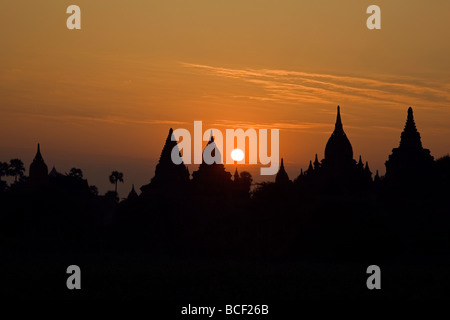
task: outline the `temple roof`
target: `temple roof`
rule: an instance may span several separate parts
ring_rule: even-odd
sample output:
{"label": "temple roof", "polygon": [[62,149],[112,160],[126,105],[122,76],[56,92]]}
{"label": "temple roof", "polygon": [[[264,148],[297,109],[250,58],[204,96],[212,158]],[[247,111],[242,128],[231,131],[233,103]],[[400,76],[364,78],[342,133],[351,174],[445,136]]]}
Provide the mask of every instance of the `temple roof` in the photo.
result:
{"label": "temple roof", "polygon": [[276,176],[275,181],[277,183],[285,183],[290,182],[287,172],[285,170],[284,165],[283,158],[281,158],[281,162],[280,167]]}
{"label": "temple roof", "polygon": [[386,166],[386,178],[389,179],[393,177],[406,177],[411,176],[412,172],[416,174],[432,165],[433,161],[433,158],[430,153],[430,149],[424,149],[421,142],[421,138],[415,124],[412,107],[408,107],[407,118],[405,126],[401,136],[399,147],[393,149],[391,154],[385,164]]}
{"label": "temple roof", "polygon": [[40,145],[38,142],[37,152],[32,163],[31,162],[29,173],[30,173],[30,177],[31,179],[38,178],[43,178],[48,177],[48,168],[41,154],[40,149]]}
{"label": "temple roof", "polygon": [[62,174],[56,170],[55,166],[53,166],[53,167],[49,174],[50,177],[55,177],[62,176]]}
{"label": "temple roof", "polygon": [[133,183],[132,188],[129,194],[128,195],[127,199],[129,200],[133,200],[138,198],[138,195],[136,191],[135,190],[134,185]]}
{"label": "temple roof", "polygon": [[44,160],[41,154],[40,149],[40,145],[38,142],[37,152],[33,160],[33,162],[44,162]]}
{"label": "temple roof", "polygon": [[318,156],[316,152],[315,156],[314,167],[314,169],[318,169],[320,166],[320,162],[318,160]]}
{"label": "temple roof", "polygon": [[239,174],[237,168],[235,170],[234,177],[234,181],[240,180],[239,179]]}
{"label": "temple roof", "polygon": [[340,108],[338,105],[337,110],[337,115],[336,119],[335,128],[326,145],[325,152],[325,159],[328,164],[332,163],[336,163],[348,161],[353,159],[353,152],[351,144],[344,131],[341,119],[340,112]]}
{"label": "temple roof", "polygon": [[209,153],[213,159],[220,159],[221,157],[220,151],[215,142],[212,130],[211,131],[211,135],[209,140],[202,153],[202,163],[199,165],[198,170],[192,173],[193,182],[197,184],[202,184],[206,186],[212,187],[217,184],[225,184],[231,181],[232,174],[225,170],[225,167],[223,163],[218,163],[214,161],[209,165],[205,160],[204,155]]}
{"label": "temple roof", "polygon": [[412,107],[409,107],[407,117],[406,123],[403,131],[401,134],[401,139],[400,143],[399,148],[404,149],[402,148],[409,149],[422,149],[422,146],[420,134],[417,130],[414,119]]}
{"label": "temple roof", "polygon": [[163,186],[172,188],[181,183],[187,182],[189,179],[189,173],[186,167],[183,162],[177,165],[172,160],[172,150],[177,150],[180,156],[182,156],[178,148],[178,144],[176,140],[172,138],[173,134],[173,130],[171,127],[162,150],[158,164],[156,165],[155,174],[151,180],[150,184],[142,186],[141,189],[142,192],[146,191],[151,185],[158,188]]}

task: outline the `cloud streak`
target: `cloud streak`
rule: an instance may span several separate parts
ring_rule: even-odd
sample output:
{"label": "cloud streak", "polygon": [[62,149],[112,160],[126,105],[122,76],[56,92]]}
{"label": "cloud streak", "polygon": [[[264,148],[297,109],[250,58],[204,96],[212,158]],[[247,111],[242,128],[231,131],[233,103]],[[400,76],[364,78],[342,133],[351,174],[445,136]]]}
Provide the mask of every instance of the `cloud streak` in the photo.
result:
{"label": "cloud streak", "polygon": [[314,123],[310,122],[290,121],[264,122],[265,123],[259,122],[240,121],[226,120],[219,120],[212,124],[212,126],[217,127],[222,127],[235,129],[239,128],[246,129],[250,128],[255,129],[271,129],[298,130],[307,130],[316,129],[329,128],[331,124],[327,123]]}
{"label": "cloud streak", "polygon": [[25,116],[33,118],[38,118],[51,120],[58,121],[69,121],[67,122],[80,121],[97,122],[110,124],[117,125],[152,125],[187,125],[188,123],[183,121],[167,120],[145,120],[128,119],[123,117],[117,116],[96,117],[90,116],[65,115],[61,114],[32,114],[29,113],[25,114],[21,114],[21,116]]}
{"label": "cloud streak", "polygon": [[398,106],[403,108],[407,105],[412,105],[424,108],[440,108],[450,104],[450,95],[447,84],[418,78],[408,77],[379,76],[372,78],[353,76],[345,76],[274,69],[235,69],[182,62],[183,66],[205,74],[234,79],[252,84],[265,90],[265,94],[258,96],[235,95],[236,97],[280,103],[286,103],[299,104],[303,103],[324,104],[337,104],[351,102],[357,104],[380,104],[392,106]]}

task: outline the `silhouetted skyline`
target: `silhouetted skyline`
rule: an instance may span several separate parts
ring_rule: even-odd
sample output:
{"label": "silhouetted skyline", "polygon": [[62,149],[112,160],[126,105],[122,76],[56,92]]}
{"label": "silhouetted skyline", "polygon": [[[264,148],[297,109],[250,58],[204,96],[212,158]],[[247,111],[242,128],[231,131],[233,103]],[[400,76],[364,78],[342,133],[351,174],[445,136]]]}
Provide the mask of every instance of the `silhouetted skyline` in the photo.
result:
{"label": "silhouetted skyline", "polygon": [[[384,175],[380,175],[378,168],[375,174],[370,170],[368,160],[364,164],[360,154],[358,162],[354,158],[353,149],[350,141],[344,131],[340,109],[338,105],[334,130],[325,146],[324,159],[320,161],[316,152],[314,161],[310,161],[308,166],[303,166],[298,174],[294,174],[291,180],[286,170],[283,157],[281,157],[280,171],[273,177],[255,183],[275,181],[278,185],[294,182],[298,183],[305,179],[317,179],[321,184],[324,180],[349,178],[369,182],[384,180]],[[177,142],[172,140],[173,129],[170,128],[154,174],[149,184],[145,184],[139,189],[144,193],[144,197],[157,193],[164,192],[168,193],[175,192],[179,187],[182,192],[187,184],[191,182],[195,185],[202,184],[209,184],[208,190],[224,183],[228,184],[239,178],[238,166],[243,173],[245,166],[234,165],[235,169],[234,177],[228,172],[223,164],[206,165],[204,162],[190,174],[188,167],[183,164],[177,166],[172,162],[171,153],[174,148],[178,148]],[[429,150],[422,147],[421,137],[416,127],[413,114],[413,109],[409,106],[405,126],[400,136],[399,148],[392,148],[392,153],[386,162],[388,179],[403,176],[415,176],[417,171],[430,170],[434,159]],[[50,177],[64,176],[54,165],[50,173],[41,153],[40,144],[38,144],[36,154],[29,167],[29,183],[34,186],[45,185]],[[124,199],[138,195],[134,187],[135,182],[131,181],[132,188],[123,190],[121,194],[129,194]],[[117,191],[117,182],[111,180],[113,175],[120,175],[119,182],[124,183],[123,172],[113,171],[109,179]],[[73,168],[65,175],[83,174],[80,169]],[[215,142],[211,132],[211,137],[207,145]]]}
{"label": "silhouetted skyline", "polygon": [[[16,1],[3,8],[5,30],[15,30],[0,35],[5,50],[0,53],[0,137],[0,159],[20,158],[28,165],[34,156],[37,143],[43,148],[49,170],[54,164],[60,172],[67,172],[74,166],[83,168],[85,175],[104,193],[109,189],[109,182],[103,178],[113,170],[127,172],[124,189],[144,184],[158,162],[161,148],[169,127],[192,129],[193,120],[202,120],[205,126],[219,129],[260,127],[282,129],[280,144],[286,170],[290,177],[295,176],[317,153],[320,161],[324,156],[323,147],[329,137],[335,117],[334,106],[338,104],[345,110],[345,129],[356,155],[362,154],[373,172],[384,174],[386,157],[398,140],[398,124],[404,121],[405,107],[413,106],[424,144],[438,158],[450,151],[450,128],[447,122],[450,118],[449,69],[450,44],[446,41],[447,19],[450,3],[441,0],[435,7],[418,0],[381,1],[383,29],[369,31],[365,24],[367,6],[362,3],[328,1],[304,3],[293,1],[260,3],[255,13],[254,4],[233,0],[214,5],[205,0],[188,3],[180,0],[175,11],[167,3],[138,0],[132,5],[119,1],[113,3],[103,0],[79,4],[86,13],[86,25],[80,32],[67,30],[65,23],[66,13],[59,0],[47,0],[45,4]],[[243,168],[251,172],[256,182],[262,180],[249,168]]]}

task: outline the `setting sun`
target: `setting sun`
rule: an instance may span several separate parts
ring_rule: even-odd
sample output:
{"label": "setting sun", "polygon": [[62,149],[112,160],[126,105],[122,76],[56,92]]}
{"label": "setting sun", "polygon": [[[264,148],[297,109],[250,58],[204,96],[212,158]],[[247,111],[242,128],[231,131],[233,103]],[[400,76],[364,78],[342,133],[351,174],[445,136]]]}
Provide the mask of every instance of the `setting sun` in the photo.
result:
{"label": "setting sun", "polygon": [[240,149],[236,148],[238,149],[234,149],[231,153],[231,156],[234,161],[242,161],[244,158],[244,152]]}

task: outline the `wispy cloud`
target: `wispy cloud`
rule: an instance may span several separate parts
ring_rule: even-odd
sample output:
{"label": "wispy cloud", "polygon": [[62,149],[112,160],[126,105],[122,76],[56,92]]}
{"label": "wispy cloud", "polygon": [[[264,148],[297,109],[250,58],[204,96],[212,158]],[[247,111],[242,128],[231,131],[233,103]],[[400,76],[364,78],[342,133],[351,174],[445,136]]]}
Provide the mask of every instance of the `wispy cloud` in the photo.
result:
{"label": "wispy cloud", "polygon": [[239,128],[246,129],[252,128],[253,129],[273,129],[296,130],[309,130],[317,128],[329,128],[331,124],[327,123],[317,123],[294,121],[288,121],[266,122],[253,122],[245,121],[223,120],[219,120],[211,124],[212,126],[219,127],[223,127],[235,129]]}
{"label": "wispy cloud", "polygon": [[188,123],[183,121],[167,120],[142,120],[132,119],[116,116],[97,117],[87,116],[68,115],[56,114],[31,114],[27,113],[26,116],[35,118],[39,118],[52,120],[59,121],[67,121],[71,122],[75,121],[92,122],[98,122],[114,124],[119,125],[138,124],[143,125],[187,125]]}
{"label": "wispy cloud", "polygon": [[426,108],[439,108],[450,104],[450,93],[446,84],[418,78],[396,76],[378,76],[371,78],[355,76],[346,76],[273,69],[236,69],[181,62],[183,66],[206,74],[229,78],[247,82],[263,88],[266,93],[260,96],[253,96],[237,95],[235,97],[283,103],[327,103],[338,104],[349,101],[360,103],[381,103],[385,105],[397,105],[403,108],[407,105],[414,105]]}

